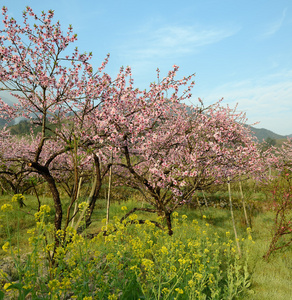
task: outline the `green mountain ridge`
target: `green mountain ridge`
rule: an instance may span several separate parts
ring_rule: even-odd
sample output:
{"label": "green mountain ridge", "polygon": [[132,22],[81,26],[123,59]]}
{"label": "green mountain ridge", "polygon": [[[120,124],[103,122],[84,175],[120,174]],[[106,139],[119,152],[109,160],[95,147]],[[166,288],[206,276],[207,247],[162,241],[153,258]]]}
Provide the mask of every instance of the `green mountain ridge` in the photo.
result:
{"label": "green mountain ridge", "polygon": [[281,135],[277,134],[272,131],[268,130],[264,128],[257,128],[250,126],[251,131],[252,131],[260,143],[261,142],[269,138],[277,140],[281,139],[285,139],[288,137],[292,137],[292,134],[288,135]]}
{"label": "green mountain ridge", "polygon": [[[264,128],[257,128],[250,126],[250,128],[253,133],[260,143],[268,138],[270,138],[276,140],[282,140],[287,138],[288,137],[292,137],[292,134],[286,136],[277,134],[272,131],[268,130]],[[29,133],[29,129],[30,127],[28,121],[24,120],[22,121],[21,121],[16,124],[13,123],[13,120],[8,127],[12,127],[12,134],[20,134]],[[7,123],[5,119],[0,119],[0,128],[1,128]]]}

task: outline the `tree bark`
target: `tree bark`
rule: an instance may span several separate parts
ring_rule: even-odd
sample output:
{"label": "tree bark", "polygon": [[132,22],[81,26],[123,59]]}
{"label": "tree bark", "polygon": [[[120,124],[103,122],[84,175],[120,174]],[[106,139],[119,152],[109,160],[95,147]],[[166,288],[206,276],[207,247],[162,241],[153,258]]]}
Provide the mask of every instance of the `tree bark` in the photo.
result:
{"label": "tree bark", "polygon": [[97,198],[98,198],[102,183],[102,179],[101,172],[99,157],[95,154],[93,154],[95,169],[95,178],[93,187],[89,197],[88,202],[89,205],[85,220],[85,226],[88,227],[91,223],[91,219],[92,213],[93,213]]}
{"label": "tree bark", "polygon": [[55,227],[55,231],[60,230],[61,228],[63,214],[60,196],[56,184],[55,180],[50,173],[48,168],[39,164],[35,162],[34,162],[30,164],[33,168],[37,170],[39,174],[43,177],[48,184],[49,188],[51,192],[54,203],[55,213],[55,218],[54,223]]}
{"label": "tree bark", "polygon": [[168,231],[168,233],[171,237],[173,234],[171,219],[171,213],[167,212],[165,212],[165,217],[167,225]]}

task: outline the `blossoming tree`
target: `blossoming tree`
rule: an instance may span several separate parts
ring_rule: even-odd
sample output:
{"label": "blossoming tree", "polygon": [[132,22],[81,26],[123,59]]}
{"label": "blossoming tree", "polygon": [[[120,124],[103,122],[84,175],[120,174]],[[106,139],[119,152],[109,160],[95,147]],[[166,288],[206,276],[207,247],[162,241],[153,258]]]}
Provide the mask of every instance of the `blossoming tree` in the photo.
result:
{"label": "blossoming tree", "polygon": [[[205,188],[211,185],[224,182],[229,177],[235,178],[244,174],[251,174],[262,170],[262,160],[251,133],[245,125],[246,119],[243,114],[222,106],[220,102],[205,108],[201,105],[191,107],[184,105],[182,101],[191,97],[191,90],[193,85],[192,76],[179,80],[174,80],[178,67],[174,66],[173,70],[164,78],[156,84],[152,82],[148,92],[131,89],[131,78],[128,88],[125,84],[117,87],[118,91],[104,102],[101,110],[96,113],[104,114],[103,120],[107,118],[107,130],[110,134],[107,140],[111,150],[115,155],[114,159],[115,171],[116,176],[121,179],[122,184],[126,184],[141,191],[147,201],[153,208],[138,208],[152,212],[157,212],[165,217],[170,235],[172,234],[171,223],[171,214],[178,206],[190,200],[196,190]],[[124,217],[138,209],[135,208]],[[126,75],[130,77],[130,69]],[[181,89],[186,86],[185,90]]]}
{"label": "blossoming tree", "polygon": [[[57,183],[56,171],[54,167],[57,161],[62,162],[61,167],[65,168],[67,160],[62,160],[67,155],[71,155],[72,167],[74,174],[74,191],[67,215],[66,225],[70,217],[70,210],[76,200],[77,190],[80,173],[80,165],[78,159],[79,151],[89,151],[92,143],[88,137],[85,121],[88,115],[98,108],[101,102],[110,95],[110,77],[102,72],[107,62],[108,56],[95,74],[89,62],[93,54],[81,54],[77,48],[71,54],[67,49],[77,38],[70,25],[66,33],[62,32],[59,22],[53,23],[54,12],[42,13],[40,17],[35,14],[29,6],[23,13],[23,24],[18,24],[13,18],[9,18],[7,8],[2,7],[4,29],[0,29],[0,91],[8,91],[17,101],[14,107],[10,107],[1,100],[0,117],[11,118],[22,117],[30,120],[42,129],[39,135],[19,140],[7,135],[1,144],[1,158],[4,163],[14,164],[15,169],[24,166],[23,172],[34,172],[38,174],[47,182],[53,198],[55,210],[55,231],[62,228],[63,210]],[[98,159],[93,152],[89,153],[94,159],[96,177],[100,179],[102,176]],[[95,185],[95,197],[89,204],[91,212],[93,209],[101,183]]]}

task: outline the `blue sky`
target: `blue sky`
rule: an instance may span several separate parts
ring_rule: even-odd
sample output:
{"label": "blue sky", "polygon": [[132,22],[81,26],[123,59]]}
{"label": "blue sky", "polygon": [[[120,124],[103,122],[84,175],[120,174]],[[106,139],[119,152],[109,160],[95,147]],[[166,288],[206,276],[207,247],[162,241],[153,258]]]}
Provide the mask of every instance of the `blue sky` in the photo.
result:
{"label": "blue sky", "polygon": [[7,6],[10,15],[19,20],[26,5],[31,6],[36,13],[50,9],[55,10],[55,18],[60,21],[65,30],[70,23],[78,35],[76,45],[82,51],[93,52],[93,65],[97,68],[108,52],[111,56],[106,70],[112,77],[118,73],[120,66],[131,66],[136,86],[143,89],[156,79],[156,68],[160,68],[162,78],[175,64],[181,66],[177,77],[184,77],[196,72],[192,103],[196,103],[198,97],[202,98],[206,106],[224,97],[223,105],[234,107],[238,102],[238,110],[246,112],[249,123],[260,122],[256,127],[269,129],[281,135],[292,134],[292,0],[190,0],[180,1],[150,0],[146,1],[52,0],[45,1],[33,0],[0,0],[1,4]]}

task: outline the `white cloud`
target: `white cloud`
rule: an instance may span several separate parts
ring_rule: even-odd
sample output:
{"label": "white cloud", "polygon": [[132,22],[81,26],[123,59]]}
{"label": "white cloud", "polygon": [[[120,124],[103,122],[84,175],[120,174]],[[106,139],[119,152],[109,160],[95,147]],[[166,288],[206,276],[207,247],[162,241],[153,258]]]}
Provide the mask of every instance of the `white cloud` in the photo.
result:
{"label": "white cloud", "polygon": [[260,122],[257,127],[262,128],[262,127],[283,135],[287,135],[292,133],[292,104],[292,70],[283,72],[273,74],[260,79],[256,78],[238,82],[230,82],[214,89],[205,97],[204,96],[206,104],[212,103],[218,99],[224,97],[223,105],[228,103],[232,108],[238,102],[238,111],[242,111],[246,112],[249,123]]}
{"label": "white cloud", "polygon": [[119,61],[118,65],[130,65],[135,79],[135,84],[142,89],[147,87],[149,82],[156,79],[156,74],[155,70],[159,67],[161,71],[161,75],[165,76],[174,64],[181,65],[182,61],[187,57],[191,61],[195,55],[203,51],[204,47],[219,42],[236,34],[241,29],[238,27],[219,28],[221,26],[204,28],[201,26],[183,26],[167,25],[154,28],[153,21],[151,24],[147,24],[143,27],[124,35],[119,46],[116,47],[113,54],[119,56]]}
{"label": "white cloud", "polygon": [[282,26],[286,16],[287,8],[285,8],[282,13],[282,16],[277,20],[273,22],[268,25],[265,32],[264,32],[262,37],[265,38],[267,38],[273,35],[278,31],[279,31]]}
{"label": "white cloud", "polygon": [[130,57],[134,57],[136,61],[155,57],[176,56],[180,56],[197,51],[201,47],[207,45],[216,43],[235,34],[239,30],[208,28],[210,29],[200,29],[193,26],[167,26],[156,29],[148,28],[136,33],[132,33],[131,39],[121,47],[120,52],[123,55]]}

